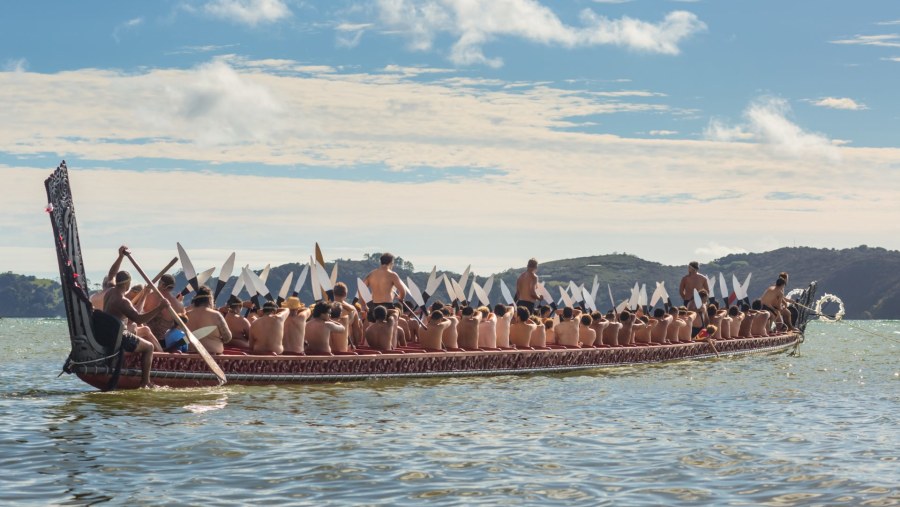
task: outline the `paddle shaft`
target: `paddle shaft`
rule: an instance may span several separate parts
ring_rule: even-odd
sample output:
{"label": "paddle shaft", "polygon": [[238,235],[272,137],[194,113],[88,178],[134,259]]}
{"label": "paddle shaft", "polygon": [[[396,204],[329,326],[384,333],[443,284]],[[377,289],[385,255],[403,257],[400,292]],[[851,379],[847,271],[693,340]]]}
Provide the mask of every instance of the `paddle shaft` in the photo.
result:
{"label": "paddle shaft", "polygon": [[157,283],[159,279],[169,271],[178,261],[178,257],[173,257],[169,263],[151,280],[153,284]]}
{"label": "paddle shaft", "polygon": [[[227,380],[224,373],[205,348],[194,335],[171,306],[167,305],[170,314],[179,327],[186,335],[199,354],[219,380],[220,384],[224,384]],[[126,254],[132,264],[142,277],[161,300],[161,304],[164,304],[165,299],[163,295],[134,259],[129,251]]]}

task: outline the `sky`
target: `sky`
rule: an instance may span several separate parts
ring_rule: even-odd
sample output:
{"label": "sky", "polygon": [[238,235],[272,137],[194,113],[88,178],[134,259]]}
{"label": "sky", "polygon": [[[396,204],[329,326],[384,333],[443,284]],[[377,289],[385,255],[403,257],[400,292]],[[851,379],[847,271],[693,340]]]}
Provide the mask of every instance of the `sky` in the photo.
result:
{"label": "sky", "polygon": [[730,253],[759,252],[786,246],[844,248],[864,244],[900,250],[900,1],[778,0],[492,0],[163,0],[151,2],[33,0],[3,4],[0,20],[0,271],[58,277],[42,182],[63,158],[68,163],[89,276],[107,270],[119,244],[128,244],[143,264],[164,266],[181,241],[199,270],[220,264],[235,250],[239,266],[306,262],[318,241],[328,261],[390,250],[424,270],[437,269],[487,274],[523,265],[532,256],[544,261],[625,251],[666,265],[708,261]]}

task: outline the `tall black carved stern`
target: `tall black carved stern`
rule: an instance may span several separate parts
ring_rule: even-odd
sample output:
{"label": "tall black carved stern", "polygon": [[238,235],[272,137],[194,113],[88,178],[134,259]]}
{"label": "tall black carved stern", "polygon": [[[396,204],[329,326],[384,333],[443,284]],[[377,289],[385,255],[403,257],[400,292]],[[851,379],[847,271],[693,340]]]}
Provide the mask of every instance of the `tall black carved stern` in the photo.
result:
{"label": "tall black carved stern", "polygon": [[111,365],[103,360],[114,353],[116,349],[117,333],[102,333],[104,337],[98,337],[95,329],[97,325],[92,307],[87,292],[85,272],[68,173],[64,160],[45,182],[48,199],[47,211],[50,217],[60,273],[60,278],[71,340],[72,349],[66,369],[71,365],[88,364],[95,366]]}

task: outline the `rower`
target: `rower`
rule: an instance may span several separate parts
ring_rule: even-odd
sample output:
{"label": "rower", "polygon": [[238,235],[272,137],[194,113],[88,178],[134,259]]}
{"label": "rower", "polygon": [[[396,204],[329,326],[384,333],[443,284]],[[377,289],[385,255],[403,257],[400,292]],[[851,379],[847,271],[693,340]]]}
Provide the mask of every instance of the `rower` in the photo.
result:
{"label": "rower", "polygon": [[461,313],[461,318],[457,326],[458,334],[458,347],[467,350],[477,350],[479,339],[479,325],[483,316],[480,312],[476,312],[474,308],[470,306],[466,306]]}
{"label": "rower", "polygon": [[333,332],[341,332],[345,329],[340,324],[331,320],[331,304],[320,300],[313,308],[311,319],[307,322],[306,333],[306,339],[307,345],[306,350],[307,354],[326,355],[332,355],[330,344],[330,337]]}
{"label": "rower", "polygon": [[[124,328],[128,319],[140,325],[145,323],[164,310],[172,308],[167,302],[152,310],[142,313],[138,313],[131,302],[124,295],[128,292],[131,282],[131,275],[126,271],[118,271],[124,256],[129,252],[127,247],[123,245],[119,248],[117,260],[113,264],[110,272],[115,272],[111,277],[113,285],[103,293],[102,304],[103,310],[121,322]],[[152,343],[123,329],[122,338],[122,346],[125,351],[141,354],[142,374],[142,381],[140,387],[151,388],[155,386],[150,382],[150,373],[153,354],[154,350],[162,350],[158,341]]]}
{"label": "rower", "polygon": [[222,314],[213,308],[212,292],[207,286],[200,286],[191,302],[191,307],[188,313],[189,319],[188,328],[192,331],[208,326],[215,326],[216,330],[200,339],[200,342],[210,354],[220,354],[224,352],[224,345],[230,342],[232,338],[232,334]]}
{"label": "rower", "polygon": [[289,313],[288,308],[283,308],[279,309],[275,302],[271,301],[267,301],[263,306],[262,311],[262,315],[251,323],[250,342],[251,350],[253,354],[263,354],[267,355],[283,353],[284,324]]}
{"label": "rower", "polygon": [[372,294],[372,300],[367,304],[370,311],[379,305],[388,309],[397,307],[393,302],[393,291],[397,291],[399,300],[402,301],[406,298],[406,292],[403,284],[399,277],[392,269],[394,265],[394,256],[389,253],[383,253],[380,258],[380,266],[366,275],[364,281],[365,285],[369,288]]}
{"label": "rower", "polygon": [[388,309],[381,305],[376,305],[372,311],[373,316],[375,320],[365,331],[365,338],[369,345],[374,349],[384,351],[389,351],[397,348],[397,327],[399,310],[394,308]]}
{"label": "rower", "polygon": [[525,307],[529,313],[534,313],[536,303],[540,298],[537,293],[537,289],[538,277],[536,273],[538,265],[537,259],[531,258],[527,264],[526,271],[519,276],[516,283],[516,292],[517,296],[516,307]]}
{"label": "rower", "polygon": [[288,309],[288,314],[284,322],[283,349],[283,353],[297,355],[304,354],[305,350],[305,342],[306,326],[307,320],[311,313],[296,296],[290,296],[282,303],[282,307]]}
{"label": "rower", "polygon": [[250,329],[251,325],[249,320],[240,314],[243,307],[243,301],[235,296],[231,296],[225,309],[225,320],[232,334],[232,339],[229,343],[229,347],[245,350],[250,350]]}
{"label": "rower", "polygon": [[694,309],[693,296],[694,290],[701,291],[705,291],[708,295],[709,291],[709,286],[707,278],[699,272],[699,262],[693,261],[688,264],[688,274],[682,278],[679,289],[680,295],[684,301],[684,305],[690,309]]}

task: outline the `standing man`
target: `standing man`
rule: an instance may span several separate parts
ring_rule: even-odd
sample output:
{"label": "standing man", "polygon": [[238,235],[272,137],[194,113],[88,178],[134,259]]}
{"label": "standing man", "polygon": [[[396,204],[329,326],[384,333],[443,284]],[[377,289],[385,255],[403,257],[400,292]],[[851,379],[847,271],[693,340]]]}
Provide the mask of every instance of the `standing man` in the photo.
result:
{"label": "standing man", "polygon": [[392,271],[394,263],[394,256],[389,253],[383,253],[380,258],[380,266],[368,274],[364,280],[365,285],[369,288],[372,294],[372,300],[367,305],[370,312],[377,306],[382,306],[387,309],[396,308],[393,302],[393,290],[396,288],[399,300],[403,301],[407,295],[403,284],[398,275]]}
{"label": "standing man", "polygon": [[538,265],[537,259],[532,258],[528,261],[526,271],[521,274],[517,280],[516,285],[516,306],[525,307],[530,313],[534,313],[536,303],[540,298],[537,293],[537,289],[538,277],[536,273]]}
{"label": "standing man", "polygon": [[[128,319],[138,324],[143,324],[164,310],[171,307],[167,301],[161,304],[154,309],[141,314],[137,312],[132,303],[124,296],[130,290],[131,280],[130,274],[126,271],[117,271],[124,257],[129,251],[124,245],[119,248],[118,258],[109,272],[116,272],[111,278],[112,287],[108,288],[103,294],[102,303],[104,311],[122,322],[123,327]],[[123,331],[122,340],[122,346],[126,352],[140,353],[142,361],[142,388],[150,388],[154,387],[149,378],[154,349],[162,350],[158,342],[154,344],[127,331]]]}
{"label": "standing man", "polygon": [[698,291],[704,291],[709,295],[709,287],[707,278],[699,272],[699,262],[693,261],[688,264],[688,275],[684,276],[681,281],[679,291],[685,305],[690,309],[696,309],[694,303],[693,297],[694,289]]}

